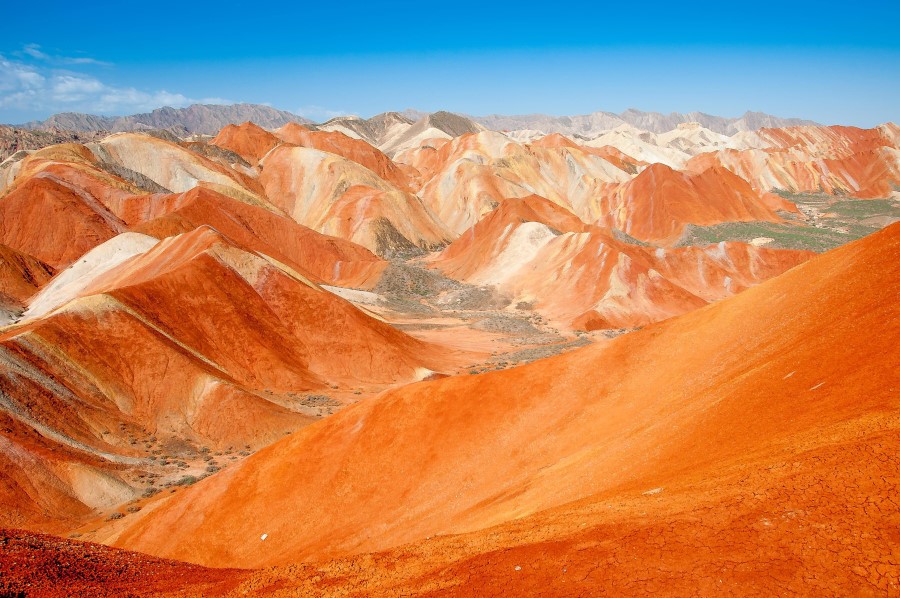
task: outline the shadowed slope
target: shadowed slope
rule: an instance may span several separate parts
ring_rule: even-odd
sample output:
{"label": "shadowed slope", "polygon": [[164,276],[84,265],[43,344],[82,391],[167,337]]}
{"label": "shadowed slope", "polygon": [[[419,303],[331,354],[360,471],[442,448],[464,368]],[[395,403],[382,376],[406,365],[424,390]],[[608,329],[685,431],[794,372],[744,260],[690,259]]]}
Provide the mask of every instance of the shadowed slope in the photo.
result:
{"label": "shadowed slope", "polygon": [[53,268],[30,256],[0,244],[0,310],[5,306],[16,305],[20,306],[51,278],[54,272]]}
{"label": "shadowed slope", "polygon": [[177,562],[157,559],[144,555],[93,544],[22,531],[5,529],[0,532],[0,594],[9,596],[28,595],[51,597],[66,597],[75,595],[101,597],[105,596],[174,595],[218,595],[232,589],[246,576],[246,572],[234,570],[213,570]]}

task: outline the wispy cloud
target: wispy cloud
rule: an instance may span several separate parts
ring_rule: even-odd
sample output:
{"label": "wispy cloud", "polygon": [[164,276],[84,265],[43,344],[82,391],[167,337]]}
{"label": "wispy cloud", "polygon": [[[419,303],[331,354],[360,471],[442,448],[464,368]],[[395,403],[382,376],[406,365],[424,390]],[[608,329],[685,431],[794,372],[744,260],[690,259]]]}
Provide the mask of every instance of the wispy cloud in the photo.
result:
{"label": "wispy cloud", "polygon": [[41,51],[40,50],[40,46],[36,44],[28,44],[23,48],[22,52],[27,55],[38,60],[48,60],[49,56]]}
{"label": "wispy cloud", "polygon": [[53,65],[85,65],[112,66],[111,63],[84,56],[62,56],[45,52],[40,45],[31,43],[24,46],[20,52],[14,53],[20,56],[24,56]]}
{"label": "wispy cloud", "polygon": [[349,111],[337,109],[332,109],[315,105],[308,105],[306,106],[302,106],[295,111],[295,113],[306,118],[308,118],[317,122],[322,122],[340,116],[346,116],[354,114]]}
{"label": "wispy cloud", "polygon": [[23,49],[20,61],[0,55],[0,108],[37,112],[77,111],[102,114],[116,114],[150,110],[164,106],[181,107],[196,103],[225,104],[230,102],[221,98],[194,98],[166,90],[144,90],[131,87],[123,87],[108,83],[91,74],[69,68],[58,68],[60,64],[101,64],[91,59],[56,57],[48,56],[39,46],[31,44]]}

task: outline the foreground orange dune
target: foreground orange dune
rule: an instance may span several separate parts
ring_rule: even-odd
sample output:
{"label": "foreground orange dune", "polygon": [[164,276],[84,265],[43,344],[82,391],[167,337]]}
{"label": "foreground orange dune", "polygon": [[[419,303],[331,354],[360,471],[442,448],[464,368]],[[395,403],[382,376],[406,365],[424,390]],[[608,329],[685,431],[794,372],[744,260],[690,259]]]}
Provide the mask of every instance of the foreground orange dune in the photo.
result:
{"label": "foreground orange dune", "polygon": [[[576,596],[580,583],[632,580],[622,588],[689,588],[701,572],[709,590],[743,584],[762,592],[814,587],[869,587],[873,591],[896,584],[897,566],[892,564],[897,427],[900,422],[893,348],[900,336],[900,224],[814,259],[743,294],[632,334],[518,369],[411,385],[359,404],[273,445],[239,466],[161,504],[114,538],[114,545],[213,566],[257,567],[347,557],[333,565],[293,567],[281,573],[308,587],[364,583],[355,568],[367,567],[366,583],[415,590],[514,591],[542,582]],[[351,556],[372,551],[392,550],[388,555]],[[278,570],[256,576],[262,580],[278,578]]]}

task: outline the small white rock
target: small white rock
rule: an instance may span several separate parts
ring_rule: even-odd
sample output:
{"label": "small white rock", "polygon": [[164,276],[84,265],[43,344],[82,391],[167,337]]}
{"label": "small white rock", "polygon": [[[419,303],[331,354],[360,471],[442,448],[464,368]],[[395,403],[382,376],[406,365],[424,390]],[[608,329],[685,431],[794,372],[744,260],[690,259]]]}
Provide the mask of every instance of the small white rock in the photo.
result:
{"label": "small white rock", "polygon": [[261,535],[260,538],[261,541],[265,541],[267,538],[268,536],[269,535],[265,533]]}

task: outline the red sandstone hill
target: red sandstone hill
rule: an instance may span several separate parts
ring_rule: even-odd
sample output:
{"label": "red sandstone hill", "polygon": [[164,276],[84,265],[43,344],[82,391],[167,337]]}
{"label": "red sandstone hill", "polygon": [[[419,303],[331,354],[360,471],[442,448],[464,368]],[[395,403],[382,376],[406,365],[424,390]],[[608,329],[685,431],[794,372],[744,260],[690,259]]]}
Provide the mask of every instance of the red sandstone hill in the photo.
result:
{"label": "red sandstone hill", "polygon": [[756,247],[745,243],[729,242],[705,247],[651,248],[620,241],[606,228],[586,225],[560,206],[537,196],[522,199],[507,199],[440,253],[430,256],[429,264],[453,278],[476,284],[494,285],[516,302],[529,303],[562,325],[584,330],[641,326],[690,311],[713,301],[732,295],[812,258],[812,252]]}
{"label": "red sandstone hill", "polygon": [[[640,240],[668,246],[679,240],[686,224],[705,225],[739,221],[761,221],[778,222],[782,220],[751,187],[745,180],[722,167],[711,167],[697,174],[679,172],[663,164],[656,163],[649,166],[633,179],[617,188],[603,200],[609,204],[603,222],[619,229]],[[789,208],[788,202],[784,202],[779,208]]]}
{"label": "red sandstone hill", "polygon": [[309,281],[300,273],[274,259],[248,249],[202,225],[191,232],[147,244],[132,232],[111,240],[62,273],[37,296],[24,320],[0,332],[0,388],[7,427],[0,431],[5,446],[1,470],[5,525],[62,526],[134,497],[140,490],[131,477],[147,457],[142,443],[126,442],[130,436],[153,436],[163,443],[191,442],[199,446],[260,446],[311,421],[309,416],[286,407],[293,395],[333,388],[380,387],[418,379],[445,365],[444,353],[401,332]]}
{"label": "red sandstone hill", "polygon": [[275,131],[279,139],[294,145],[316,149],[338,155],[357,163],[367,168],[384,180],[403,190],[409,190],[409,179],[398,166],[382,152],[365,141],[352,138],[340,132],[318,131],[312,131],[296,123],[289,123]]}
{"label": "red sandstone hill", "polygon": [[588,227],[578,218],[563,208],[548,200],[535,194],[524,198],[504,200],[475,225],[466,231],[440,254],[440,259],[443,269],[453,276],[465,279],[477,268],[474,264],[468,268],[461,264],[455,268],[453,264],[455,259],[464,255],[471,259],[481,259],[487,261],[500,250],[496,245],[502,242],[510,228],[526,222],[534,222],[541,223],[559,232],[584,232]]}
{"label": "red sandstone hill", "polygon": [[785,190],[797,193],[826,193],[867,199],[888,197],[900,184],[900,155],[897,151],[897,125],[888,124],[872,129],[839,126],[823,127],[792,127],[781,129],[763,129],[752,134],[751,147],[746,149],[727,149],[698,155],[688,162],[687,168],[697,171],[716,165],[725,167],[751,183],[754,188],[765,191]]}
{"label": "red sandstone hill", "polygon": [[365,248],[340,238],[323,235],[297,223],[284,215],[229,198],[209,189],[196,188],[186,193],[152,199],[153,203],[171,205],[161,216],[134,226],[133,230],[160,238],[188,232],[204,225],[209,226],[250,249],[271,256],[322,283],[359,288],[372,288],[387,264]]}
{"label": "red sandstone hill", "polygon": [[106,172],[85,147],[72,145],[61,148],[48,148],[28,158],[13,187],[0,202],[0,243],[6,242],[11,249],[31,255],[58,269],[69,265],[86,252],[123,231],[135,230],[159,237],[188,232],[202,225],[212,226],[247,246],[287,263],[320,282],[357,287],[372,287],[386,264],[367,250],[346,240],[322,235],[294,222],[278,209],[247,191],[243,195],[221,185],[203,183],[183,193],[149,194],[121,178]]}
{"label": "red sandstone hill", "polygon": [[90,249],[126,230],[126,224],[92,196],[47,173],[31,177],[2,198],[0,202],[0,243],[22,253],[28,254],[57,269],[67,266]]}
{"label": "red sandstone hill", "polygon": [[252,123],[248,122],[240,125],[227,125],[208,143],[229,150],[237,154],[252,164],[256,164],[272,149],[282,142],[273,134]]}

